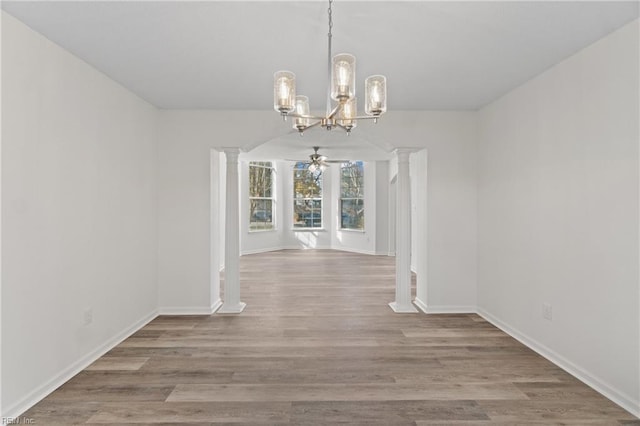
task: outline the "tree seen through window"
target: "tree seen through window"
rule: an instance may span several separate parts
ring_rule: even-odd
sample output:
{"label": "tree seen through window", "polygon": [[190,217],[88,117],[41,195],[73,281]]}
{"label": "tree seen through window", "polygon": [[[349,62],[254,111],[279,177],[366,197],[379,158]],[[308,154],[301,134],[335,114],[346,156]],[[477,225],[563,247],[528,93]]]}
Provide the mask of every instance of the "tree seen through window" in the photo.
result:
{"label": "tree seen through window", "polygon": [[364,230],[364,163],[361,161],[352,161],[350,162],[342,163],[340,167],[340,211],[341,215],[340,220],[340,225],[342,229]]}
{"label": "tree seen through window", "polygon": [[320,170],[312,171],[308,170],[307,163],[303,162],[298,162],[294,165],[293,172],[293,224],[294,228],[322,228],[322,173]]}
{"label": "tree seen through window", "polygon": [[249,162],[249,199],[250,203],[249,222],[249,231],[270,230],[274,229],[274,217],[273,213],[274,209],[273,184],[273,179],[274,171],[272,162]]}

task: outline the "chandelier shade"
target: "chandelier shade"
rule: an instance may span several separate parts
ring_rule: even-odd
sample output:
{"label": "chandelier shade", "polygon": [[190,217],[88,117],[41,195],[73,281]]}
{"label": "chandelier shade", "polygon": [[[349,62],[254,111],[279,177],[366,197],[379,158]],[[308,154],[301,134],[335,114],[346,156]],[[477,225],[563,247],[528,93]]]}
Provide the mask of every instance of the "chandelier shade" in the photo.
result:
{"label": "chandelier shade", "polygon": [[289,71],[279,71],[274,74],[274,108],[278,111],[285,114],[294,111],[295,107],[296,89],[295,74]]}
{"label": "chandelier shade", "polygon": [[299,95],[295,99],[295,113],[300,117],[296,117],[293,124],[293,128],[298,130],[303,129],[303,130],[310,125],[310,118],[304,118],[310,115],[309,100],[307,96]]}
{"label": "chandelier shade", "polygon": [[[360,119],[372,119],[377,123],[378,118],[387,111],[386,77],[379,75],[374,75],[367,78],[365,82],[365,116],[358,116],[356,96],[356,57],[348,53],[341,53],[332,57],[331,49],[332,45],[332,6],[333,0],[329,0],[328,16],[329,20],[328,45],[328,78],[326,115],[316,116],[310,113],[309,100],[306,96],[296,95],[296,87],[295,74],[289,71],[279,71],[274,74],[274,109],[281,114],[285,121],[288,115],[294,118],[293,127],[302,135],[305,130],[318,126],[331,130],[336,127],[340,127],[349,134]],[[332,100],[338,104],[332,105]]]}
{"label": "chandelier shade", "polygon": [[378,116],[386,112],[386,77],[381,75],[369,76],[365,81],[365,114],[372,116]]}
{"label": "chandelier shade", "polygon": [[357,113],[357,98],[352,98],[345,102],[343,107],[340,111],[338,115],[338,119],[337,123],[342,126],[348,131],[356,127],[357,123],[356,119]]}
{"label": "chandelier shade", "polygon": [[356,59],[354,55],[343,53],[333,57],[332,64],[332,75],[331,98],[336,101],[340,101],[344,99],[349,99],[355,97],[355,89]]}

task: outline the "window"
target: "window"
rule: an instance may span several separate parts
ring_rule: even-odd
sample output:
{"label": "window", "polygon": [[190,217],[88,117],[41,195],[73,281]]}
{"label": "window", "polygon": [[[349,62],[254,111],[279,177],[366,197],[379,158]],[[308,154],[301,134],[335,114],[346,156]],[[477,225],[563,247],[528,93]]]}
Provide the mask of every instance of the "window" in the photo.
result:
{"label": "window", "polygon": [[341,212],[340,227],[343,229],[364,230],[364,169],[364,165],[362,161],[354,161],[341,164],[340,171],[340,214]]}
{"label": "window", "polygon": [[293,224],[294,228],[322,228],[322,170],[317,170],[313,172],[309,171],[305,162],[297,162],[294,167],[293,172]]}
{"label": "window", "polygon": [[273,215],[274,207],[273,187],[274,173],[272,162],[249,162],[249,198],[250,202],[249,223],[249,231],[255,231],[270,230],[274,229]]}

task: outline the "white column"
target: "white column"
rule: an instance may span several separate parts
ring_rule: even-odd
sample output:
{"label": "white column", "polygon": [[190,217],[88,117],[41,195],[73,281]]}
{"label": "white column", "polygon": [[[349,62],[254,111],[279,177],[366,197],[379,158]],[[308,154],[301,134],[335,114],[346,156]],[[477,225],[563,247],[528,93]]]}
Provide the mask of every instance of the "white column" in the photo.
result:
{"label": "white column", "polygon": [[416,292],[413,302],[416,307],[425,313],[429,312],[426,302],[427,302],[428,254],[427,250],[428,230],[427,225],[428,217],[427,213],[428,205],[427,183],[428,179],[428,154],[427,149],[414,153],[416,161],[411,164],[417,169],[411,173],[416,176],[416,180],[412,180],[411,184],[416,186],[417,191],[413,191],[417,198],[411,202],[417,207],[413,210],[418,212],[418,216],[416,222],[416,229],[412,229],[411,233],[416,242],[416,252],[412,254],[415,260],[414,264],[417,277]]}
{"label": "white column", "polygon": [[210,300],[212,313],[218,310],[222,305],[222,301],[220,297],[220,244],[220,204],[220,179],[221,175],[220,158],[220,152],[211,148],[210,155],[210,269],[211,273],[210,280]]}
{"label": "white column", "polygon": [[240,235],[239,226],[239,189],[238,156],[241,151],[237,148],[225,148],[224,150],[227,160],[226,169],[225,242],[225,258],[224,303],[217,313],[239,313],[243,311],[246,304],[240,301],[239,260],[240,254],[240,248],[239,239]]}
{"label": "white column", "polygon": [[411,271],[410,267],[411,245],[411,231],[410,227],[411,219],[410,185],[409,157],[413,149],[399,148],[395,151],[398,163],[398,167],[396,189],[396,282],[395,301],[388,305],[397,313],[410,313],[417,312],[411,301]]}

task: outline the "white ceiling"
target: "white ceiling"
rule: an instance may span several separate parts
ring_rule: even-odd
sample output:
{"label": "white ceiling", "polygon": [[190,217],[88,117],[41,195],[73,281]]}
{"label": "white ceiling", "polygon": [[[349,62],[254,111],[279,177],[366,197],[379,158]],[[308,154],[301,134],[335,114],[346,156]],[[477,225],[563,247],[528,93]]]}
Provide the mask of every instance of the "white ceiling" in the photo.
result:
{"label": "white ceiling", "polygon": [[[123,1],[30,2],[2,1],[2,9],[86,61],[143,98],[161,108],[249,109],[262,110],[272,108],[272,74],[279,69],[289,69],[297,74],[298,93],[309,95],[314,110],[322,110],[326,99],[327,61],[326,41],[327,21],[325,1],[206,1],[202,2],[168,1],[127,2]],[[358,92],[362,94],[364,77],[373,74],[384,74],[388,77],[389,110],[477,109],[500,96],[638,16],[638,2],[514,2],[338,1],[334,3],[334,53],[349,52],[357,56]]]}

